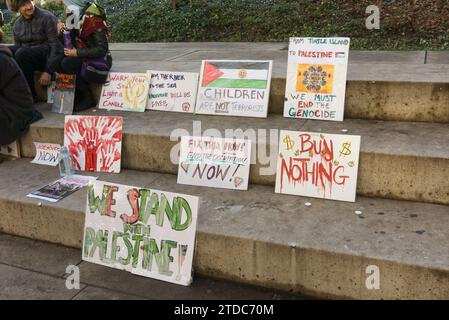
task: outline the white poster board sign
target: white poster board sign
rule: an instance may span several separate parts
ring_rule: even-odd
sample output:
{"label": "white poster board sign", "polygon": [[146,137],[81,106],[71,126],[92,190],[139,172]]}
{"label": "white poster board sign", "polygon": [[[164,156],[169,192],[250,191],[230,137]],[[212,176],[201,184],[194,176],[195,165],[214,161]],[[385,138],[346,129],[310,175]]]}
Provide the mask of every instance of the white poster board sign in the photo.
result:
{"label": "white poster board sign", "polygon": [[288,131],[282,130],[280,134],[278,163],[277,164],[276,193],[296,195],[344,201],[355,202],[361,136],[327,134],[319,133]]}
{"label": "white poster board sign", "polygon": [[34,142],[36,149],[36,154],[35,158],[30,162],[32,163],[42,165],[53,166],[57,166],[59,162],[59,156],[61,147],[59,144],[55,144],[45,143]]}
{"label": "white poster board sign", "polygon": [[120,173],[121,169],[122,142],[123,122],[123,118],[114,116],[85,116],[66,116],[64,127],[64,144],[69,150],[73,164],[76,170],[92,172]]}
{"label": "white poster board sign", "polygon": [[343,121],[348,63],[350,40],[349,38],[290,38],[286,87],[286,92],[284,110],[284,117],[336,121]]}
{"label": "white poster board sign", "polygon": [[110,72],[106,82],[103,86],[100,99],[99,106],[100,109],[116,110],[127,111],[144,112],[146,108],[149,88],[149,81],[146,73],[126,73]]}
{"label": "white poster board sign", "polygon": [[130,272],[139,275],[182,285],[190,285],[192,278],[192,266],[195,243],[199,198],[192,196],[99,181],[89,183],[88,189],[82,258],[86,261]]}
{"label": "white poster board sign", "polygon": [[182,184],[220,188],[240,190],[247,190],[250,170],[251,150],[251,141],[242,139],[228,139],[209,137],[199,137],[183,136],[181,139],[180,155],[178,173],[178,183]]}
{"label": "white poster board sign", "polygon": [[237,116],[267,118],[272,69],[272,61],[244,60],[203,60],[202,63],[196,108],[195,112],[198,114],[203,114]]}
{"label": "white poster board sign", "polygon": [[147,71],[147,75],[150,80],[149,98],[147,105],[147,109],[152,110],[167,111],[189,113],[193,113],[194,111],[197,91],[199,73],[156,71],[150,70],[152,71]]}

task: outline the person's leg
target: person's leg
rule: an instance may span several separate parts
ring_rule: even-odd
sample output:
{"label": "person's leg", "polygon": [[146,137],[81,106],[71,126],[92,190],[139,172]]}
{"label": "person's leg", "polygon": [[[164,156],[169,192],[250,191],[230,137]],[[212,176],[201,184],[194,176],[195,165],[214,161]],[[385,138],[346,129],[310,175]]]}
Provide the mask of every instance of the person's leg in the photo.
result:
{"label": "person's leg", "polygon": [[96,102],[91,92],[89,83],[84,80],[80,75],[81,71],[81,67],[83,62],[83,58],[77,58],[67,57],[62,60],[61,65],[62,72],[68,74],[76,74],[76,83],[75,96],[74,111],[76,112],[84,110],[95,106]]}
{"label": "person's leg", "polygon": [[45,47],[27,48],[22,47],[17,49],[13,50],[15,59],[23,72],[33,95],[35,101],[37,97],[34,85],[34,71],[44,71],[46,66],[47,56],[48,51]]}

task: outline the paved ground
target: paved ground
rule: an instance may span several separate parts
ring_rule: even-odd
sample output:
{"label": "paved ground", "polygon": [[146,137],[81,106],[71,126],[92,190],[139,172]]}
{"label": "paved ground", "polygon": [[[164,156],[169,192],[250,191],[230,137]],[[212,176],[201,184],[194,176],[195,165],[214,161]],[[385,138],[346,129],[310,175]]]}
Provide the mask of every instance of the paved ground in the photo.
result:
{"label": "paved ground", "polygon": [[[212,299],[225,300],[238,299],[253,300],[291,300],[304,299],[304,297],[292,295],[262,288],[243,285],[221,280],[217,280],[196,276],[191,287],[184,287],[133,275],[125,272],[81,261],[81,251],[69,248],[12,236],[0,233],[0,299],[30,299],[87,300],[102,299],[113,300],[120,299],[129,300],[152,299],[207,300]],[[70,290],[66,288],[66,267],[73,264],[80,268],[80,290]]]}
{"label": "paved ground", "polygon": [[[273,60],[273,78],[285,78],[287,68],[288,48],[288,43],[241,43],[231,42],[227,43],[213,42],[203,43],[180,42],[176,43],[111,43],[110,48],[114,59],[113,70],[123,72],[140,72],[144,70],[169,70],[191,72],[200,72],[201,60],[208,59],[225,60],[252,59],[256,60],[265,59]],[[443,83],[449,83],[449,52],[441,51],[356,51],[352,50],[349,55],[348,81],[397,81]]]}

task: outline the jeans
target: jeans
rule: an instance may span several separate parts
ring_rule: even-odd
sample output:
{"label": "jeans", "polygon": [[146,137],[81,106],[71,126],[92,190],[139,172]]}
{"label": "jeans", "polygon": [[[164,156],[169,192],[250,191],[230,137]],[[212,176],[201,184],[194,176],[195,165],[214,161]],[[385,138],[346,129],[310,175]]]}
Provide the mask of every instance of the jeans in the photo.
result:
{"label": "jeans", "polygon": [[49,49],[43,46],[33,47],[24,47],[12,46],[10,48],[14,54],[14,58],[24,74],[28,84],[30,88],[34,98],[36,99],[36,93],[34,83],[34,71],[45,71],[47,62],[47,57],[49,53]]}
{"label": "jeans", "polygon": [[95,107],[96,103],[91,92],[89,83],[80,76],[81,69],[83,62],[83,58],[77,57],[64,57],[61,62],[61,68],[60,72],[66,74],[76,74],[76,83],[75,96],[74,111],[81,111],[91,107]]}

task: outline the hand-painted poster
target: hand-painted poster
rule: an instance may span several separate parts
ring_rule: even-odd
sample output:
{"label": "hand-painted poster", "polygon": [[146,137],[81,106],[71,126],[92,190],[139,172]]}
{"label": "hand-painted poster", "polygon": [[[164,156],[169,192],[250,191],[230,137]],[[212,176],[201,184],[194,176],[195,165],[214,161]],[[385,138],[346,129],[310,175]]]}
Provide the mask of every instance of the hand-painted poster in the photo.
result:
{"label": "hand-painted poster", "polygon": [[343,121],[344,113],[345,98],[350,38],[290,38],[285,102],[284,109],[284,117],[336,121]]}
{"label": "hand-painted poster", "polygon": [[276,183],[276,193],[296,195],[344,201],[355,202],[358,170],[359,162],[360,136],[344,135],[289,131],[282,130],[280,136]]}
{"label": "hand-painted poster", "polygon": [[194,253],[199,201],[198,197],[130,186],[121,185],[99,181],[89,183],[88,189],[82,257],[86,261],[130,272],[139,275],[186,286],[192,283],[192,265]]}
{"label": "hand-painted poster", "polygon": [[76,75],[56,73],[55,76],[55,85],[53,99],[52,112],[68,115],[73,114],[74,102],[75,97]]}
{"label": "hand-painted poster", "polygon": [[57,166],[59,163],[59,156],[61,147],[59,144],[55,144],[45,143],[34,142],[36,149],[36,154],[35,158],[30,162],[32,163],[42,165],[53,166]]}
{"label": "hand-painted poster", "polygon": [[147,109],[152,110],[167,111],[189,113],[193,113],[194,111],[198,84],[198,73],[175,72],[159,71],[147,71],[147,75],[150,80],[149,98],[148,100]]}
{"label": "hand-painted poster", "polygon": [[15,158],[19,158],[21,157],[20,150],[19,142],[18,140],[8,145],[0,146],[0,155],[2,155]]}
{"label": "hand-painted poster", "polygon": [[180,155],[178,173],[178,183],[181,184],[240,190],[247,190],[249,177],[251,156],[251,141],[240,139],[226,139],[210,137],[199,137],[183,136],[181,139]]}
{"label": "hand-painted poster", "polygon": [[245,61],[231,60],[204,60],[202,64],[199,88],[197,97],[196,110],[196,114],[206,114],[236,116],[267,118],[271,80],[272,66],[272,61],[263,61],[249,60]]}
{"label": "hand-painted poster", "polygon": [[99,104],[99,108],[103,109],[127,111],[144,112],[146,108],[149,88],[149,80],[146,73],[124,73],[110,72],[106,82],[103,86]]}
{"label": "hand-painted poster", "polygon": [[76,166],[76,170],[92,172],[98,172],[119,173],[121,168],[122,129],[123,121],[123,117],[107,116],[65,116],[64,139],[64,143],[71,154],[73,162]]}
{"label": "hand-painted poster", "polygon": [[47,88],[47,103],[49,104],[53,104],[54,100],[54,96],[56,84],[55,80],[53,80],[49,86]]}

